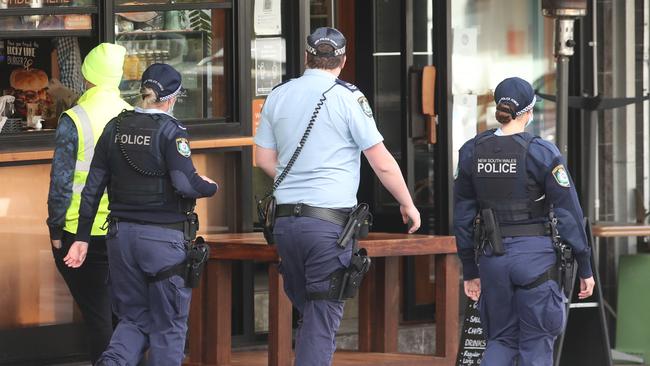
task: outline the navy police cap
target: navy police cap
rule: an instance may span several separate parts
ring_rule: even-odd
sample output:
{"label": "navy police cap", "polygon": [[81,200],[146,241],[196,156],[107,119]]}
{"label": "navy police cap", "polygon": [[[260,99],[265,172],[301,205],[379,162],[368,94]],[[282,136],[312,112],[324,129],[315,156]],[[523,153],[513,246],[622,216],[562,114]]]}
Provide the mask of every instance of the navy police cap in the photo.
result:
{"label": "navy police cap", "polygon": [[167,64],[158,63],[154,63],[145,70],[142,76],[141,82],[141,86],[150,88],[155,91],[157,97],[157,101],[166,101],[179,94],[181,90],[181,74],[171,66]]}
{"label": "navy police cap", "polygon": [[514,107],[514,118],[523,114],[532,109],[536,101],[535,93],[530,83],[518,77],[512,77],[502,80],[497,86],[494,93],[495,101],[497,105],[501,103],[507,103]]}
{"label": "navy police cap", "polygon": [[[314,56],[325,57],[330,57],[344,55],[346,51],[346,41],[345,37],[341,32],[334,28],[328,27],[320,27],[307,37],[306,51]],[[317,47],[322,44],[326,44],[331,46],[335,49],[331,52],[318,52]]]}

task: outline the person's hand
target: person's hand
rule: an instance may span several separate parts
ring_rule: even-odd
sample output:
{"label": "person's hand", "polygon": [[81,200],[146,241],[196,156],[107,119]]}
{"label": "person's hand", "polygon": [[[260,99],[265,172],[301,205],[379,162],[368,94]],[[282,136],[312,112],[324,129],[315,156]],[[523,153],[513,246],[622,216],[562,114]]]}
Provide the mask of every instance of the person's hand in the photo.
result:
{"label": "person's hand", "polygon": [[53,248],[57,249],[61,249],[62,245],[62,241],[57,239],[51,239],[51,244]]}
{"label": "person's hand", "polygon": [[408,233],[411,234],[418,230],[421,224],[420,215],[419,211],[417,209],[414,205],[406,206],[400,205],[400,212],[402,216],[403,222],[405,224],[409,224]]}
{"label": "person's hand", "polygon": [[579,300],[580,299],[584,299],[589,297],[593,294],[593,290],[595,286],[595,282],[593,276],[590,277],[586,279],[584,279],[580,278],[580,291],[578,295]]}
{"label": "person's hand", "polygon": [[200,175],[201,178],[205,181],[209,183],[214,184],[216,185],[217,183],[211,179],[206,176]]}
{"label": "person's hand", "polygon": [[72,268],[77,268],[81,266],[86,258],[88,247],[88,243],[81,241],[75,241],[70,248],[67,254],[63,259],[66,265]]}
{"label": "person's hand", "polygon": [[480,278],[477,278],[473,279],[464,281],[464,291],[466,295],[467,296],[474,301],[478,301],[479,298],[481,293],[481,285]]}

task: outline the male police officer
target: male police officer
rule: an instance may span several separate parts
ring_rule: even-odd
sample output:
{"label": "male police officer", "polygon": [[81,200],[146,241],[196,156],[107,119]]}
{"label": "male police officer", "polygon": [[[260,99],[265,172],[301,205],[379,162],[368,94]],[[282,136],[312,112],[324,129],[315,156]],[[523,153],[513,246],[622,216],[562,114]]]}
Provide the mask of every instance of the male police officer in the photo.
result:
{"label": "male police officer", "polygon": [[274,231],[274,237],[282,262],[281,267],[286,293],[303,318],[296,335],[296,366],[329,365],[335,348],[335,334],[339,326],[343,311],[343,302],[330,299],[309,300],[307,294],[328,291],[330,274],[350,264],[352,245],[342,248],[335,244],[342,231],[342,225],[315,217],[335,217],[355,206],[359,181],[360,155],[362,150],[383,184],[399,202],[404,222],[413,221],[409,233],[415,232],[420,227],[420,216],[413,203],[398,166],[383,144],[366,98],[355,86],[337,79],[345,63],[345,37],[338,30],[331,28],[319,28],[307,38],[306,69],[303,76],[276,87],[266,100],[255,139],[257,147],[256,164],[273,178],[285,168],[316,109],[318,109],[312,130],[290,172],[276,190],[278,210]]}
{"label": "male police officer", "polygon": [[[564,166],[564,159],[553,144],[524,132],[525,126],[532,120],[533,108],[536,98],[530,83],[517,77],[504,80],[495,88],[496,118],[502,125],[500,129],[483,132],[463,145],[459,153],[459,163],[454,189],[455,201],[454,224],[459,256],[463,264],[463,274],[466,295],[479,303],[482,323],[487,333],[488,343],[481,366],[510,366],[519,360],[518,366],[535,365],[553,365],[553,342],[562,330],[566,319],[564,297],[558,287],[557,268],[558,258],[553,237],[557,231],[564,242],[571,246],[577,260],[580,283],[579,299],[592,295],[594,284],[590,262],[590,249],[587,243],[581,208],[572,182]],[[478,266],[475,260],[475,249],[479,257]]]}
{"label": "male police officer", "polygon": [[108,274],[108,265],[105,238],[106,230],[102,226],[108,214],[108,199],[106,195],[102,196],[98,210],[91,228],[90,249],[87,262],[81,268],[73,269],[66,266],[63,260],[75,239],[78,223],[78,211],[81,198],[81,192],[85,185],[96,143],[106,124],[123,110],[132,108],[121,99],[118,87],[122,77],[122,67],[125,54],[125,48],[116,44],[103,43],[91,50],[84,60],[81,71],[85,79],[88,89],[80,98],[76,106],[61,115],[55,137],[55,150],[52,164],[51,179],[48,201],[48,223],[55,263],[67,284],[73,297],[81,310],[88,332],[90,347],[90,358],[94,362],[106,348],[112,333],[112,318],[107,280]]}
{"label": "male police officer", "polygon": [[182,276],[176,274],[169,276],[169,270],[186,261],[186,247],[195,232],[193,208],[195,198],[211,196],[218,190],[216,183],[197,174],[190,158],[191,154],[186,129],[171,113],[181,87],[181,76],[174,68],[164,64],[153,64],[142,74],[142,87],[143,107],[133,112],[125,111],[107,125],[98,142],[87,184],[82,193],[76,248],[65,260],[70,267],[77,267],[83,262],[89,236],[91,219],[98,206],[99,198],[107,186],[110,200],[111,218],[108,232],[108,250],[111,279],[111,291],[119,322],[108,347],[99,360],[97,365],[136,365],[145,349],[149,347],[149,365],[180,365],[183,358],[191,292]]}

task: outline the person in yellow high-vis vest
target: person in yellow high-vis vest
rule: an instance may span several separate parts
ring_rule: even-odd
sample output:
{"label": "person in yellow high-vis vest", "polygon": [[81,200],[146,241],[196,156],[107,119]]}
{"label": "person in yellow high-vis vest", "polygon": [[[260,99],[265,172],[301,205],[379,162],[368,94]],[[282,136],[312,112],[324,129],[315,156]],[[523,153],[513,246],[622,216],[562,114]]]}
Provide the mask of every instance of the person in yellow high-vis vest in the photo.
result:
{"label": "person in yellow high-vis vest", "polygon": [[77,231],[81,193],[85,185],[94,151],[94,147],[106,124],[125,109],[133,108],[120,98],[119,84],[122,78],[125,48],[116,44],[103,43],[91,50],[84,60],[81,70],[86,86],[86,91],[79,99],[76,106],[64,112],[60,118],[55,137],[55,149],[52,164],[50,188],[48,198],[48,216],[47,220],[55,263],[80,309],[87,327],[91,359],[93,364],[108,344],[112,333],[112,317],[108,287],[108,264],[105,239],[106,231],[103,225],[108,216],[108,199],[105,193],[102,198],[92,228],[87,258],[83,266],[74,269],[66,266],[63,260],[75,239]]}

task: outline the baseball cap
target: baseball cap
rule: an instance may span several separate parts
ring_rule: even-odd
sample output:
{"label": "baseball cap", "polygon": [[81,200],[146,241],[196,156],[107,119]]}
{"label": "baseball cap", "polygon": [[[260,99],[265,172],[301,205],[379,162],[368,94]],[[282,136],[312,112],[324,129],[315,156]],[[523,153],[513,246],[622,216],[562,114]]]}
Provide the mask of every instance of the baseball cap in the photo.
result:
{"label": "baseball cap", "polygon": [[150,88],[156,92],[158,102],[168,100],[180,93],[182,89],[181,86],[181,74],[171,66],[167,64],[158,63],[154,63],[145,70],[142,76],[141,82],[141,86]]}
{"label": "baseball cap", "polygon": [[[307,37],[306,51],[313,55],[321,57],[331,57],[344,55],[346,51],[346,38],[341,32],[334,28],[328,27],[320,27]],[[326,44],[333,47],[335,51],[329,52],[318,52],[317,47],[322,44]]]}
{"label": "baseball cap", "polygon": [[514,109],[513,119],[514,118],[527,112],[533,108],[537,100],[534,90],[529,82],[518,77],[513,77],[502,80],[496,87],[494,94],[495,101],[497,105],[501,103],[509,103]]}

